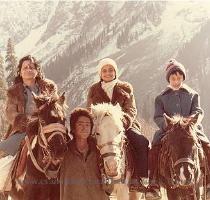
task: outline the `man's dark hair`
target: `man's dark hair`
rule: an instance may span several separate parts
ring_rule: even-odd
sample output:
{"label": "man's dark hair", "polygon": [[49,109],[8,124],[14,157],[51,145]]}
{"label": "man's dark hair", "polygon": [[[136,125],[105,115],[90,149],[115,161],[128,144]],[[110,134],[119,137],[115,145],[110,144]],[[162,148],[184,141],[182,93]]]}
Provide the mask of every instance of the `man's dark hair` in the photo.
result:
{"label": "man's dark hair", "polygon": [[74,137],[75,125],[79,117],[83,116],[89,118],[90,120],[91,126],[91,130],[92,132],[93,124],[93,118],[91,112],[84,108],[77,108],[75,109],[74,109],[70,115],[70,132]]}

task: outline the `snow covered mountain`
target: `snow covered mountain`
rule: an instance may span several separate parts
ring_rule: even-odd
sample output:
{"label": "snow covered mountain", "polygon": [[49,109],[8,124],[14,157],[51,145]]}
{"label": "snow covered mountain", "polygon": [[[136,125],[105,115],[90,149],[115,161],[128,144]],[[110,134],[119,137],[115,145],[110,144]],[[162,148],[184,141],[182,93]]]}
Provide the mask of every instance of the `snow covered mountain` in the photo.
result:
{"label": "snow covered mountain", "polygon": [[201,95],[201,102],[206,114],[204,120],[204,124],[207,131],[210,132],[210,126],[208,122],[210,119],[210,108],[208,105],[210,101],[210,97],[207,91],[210,91],[210,84],[209,80],[210,68],[210,3],[206,1],[201,2],[199,1],[188,2],[172,1],[168,2],[162,1],[87,1],[39,1],[31,2],[13,1],[9,3],[3,1],[0,5],[0,49],[4,51],[8,37],[12,37],[15,41],[16,45],[16,51],[19,58],[29,53],[34,55],[40,59],[45,66],[45,71],[47,76],[55,80],[59,85],[61,91],[66,91],[68,98],[68,102],[70,109],[76,106],[85,104],[87,89],[92,83],[98,80],[96,65],[99,59],[109,56],[116,60],[120,69],[121,79],[131,82],[134,86],[135,94],[140,116],[148,121],[152,121],[154,98],[167,84],[164,78],[164,65],[169,58],[174,57],[181,61],[186,67],[188,75],[186,82],[191,86],[198,90]]}

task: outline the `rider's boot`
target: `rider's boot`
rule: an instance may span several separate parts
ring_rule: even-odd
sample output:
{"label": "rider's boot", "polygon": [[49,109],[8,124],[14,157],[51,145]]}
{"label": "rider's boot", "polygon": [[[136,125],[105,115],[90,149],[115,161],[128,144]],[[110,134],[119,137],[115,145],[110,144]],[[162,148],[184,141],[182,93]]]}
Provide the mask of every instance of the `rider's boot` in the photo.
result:
{"label": "rider's boot", "polygon": [[132,178],[130,181],[129,191],[132,192],[140,192],[145,193],[146,189],[146,188],[143,183],[143,180],[139,177],[135,178]]}

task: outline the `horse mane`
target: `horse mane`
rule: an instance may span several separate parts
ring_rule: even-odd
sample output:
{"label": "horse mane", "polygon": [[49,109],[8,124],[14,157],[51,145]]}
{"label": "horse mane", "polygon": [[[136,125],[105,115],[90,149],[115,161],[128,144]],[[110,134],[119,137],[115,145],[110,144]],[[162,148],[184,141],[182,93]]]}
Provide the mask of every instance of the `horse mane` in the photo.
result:
{"label": "horse mane", "polygon": [[[195,143],[198,143],[198,139],[196,133],[195,127],[194,124],[193,124],[189,121],[184,119],[187,119],[182,116],[178,115],[174,115],[171,119],[172,119],[171,123],[173,127],[177,126],[175,127],[180,127],[182,129],[187,129],[185,128],[189,127],[189,130],[186,130],[186,136],[187,136],[193,139]],[[172,127],[172,132],[173,130],[173,129]],[[175,134],[177,134],[176,132]]]}
{"label": "horse mane", "polygon": [[116,126],[117,126],[121,129],[119,130],[124,130],[123,124],[122,121],[124,117],[124,113],[121,108],[121,107],[117,105],[113,105],[110,103],[102,103],[100,104],[92,105],[91,108],[93,112],[97,119],[98,123],[102,122],[101,121],[106,115],[111,117]]}
{"label": "horse mane", "polygon": [[178,115],[174,115],[172,118],[172,122],[174,125],[179,123],[179,125],[181,121],[182,123],[183,118],[182,120],[182,116]]}
{"label": "horse mane", "polygon": [[57,117],[55,116],[62,118],[60,119],[65,120],[65,113],[68,107],[65,103],[66,102],[60,102],[59,96],[55,94],[49,96],[48,94],[42,94],[38,96],[37,95],[36,100],[38,107],[42,105],[47,103],[48,105],[52,104],[53,106],[53,110],[51,111],[54,116]]}
{"label": "horse mane", "polygon": [[64,105],[64,107],[60,105],[60,104],[56,102],[54,106],[55,110],[59,117],[63,120],[65,120],[65,113],[66,109]]}
{"label": "horse mane", "polygon": [[38,132],[39,126],[39,122],[38,118],[36,118],[28,122],[26,131],[27,135],[32,136],[32,135],[36,135]]}

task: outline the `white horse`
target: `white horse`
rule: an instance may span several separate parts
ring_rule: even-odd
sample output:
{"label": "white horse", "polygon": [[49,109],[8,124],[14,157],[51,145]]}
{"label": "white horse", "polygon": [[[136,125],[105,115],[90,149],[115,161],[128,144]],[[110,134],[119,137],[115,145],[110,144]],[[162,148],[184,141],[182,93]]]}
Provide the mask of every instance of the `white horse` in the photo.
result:
{"label": "white horse", "polygon": [[131,171],[125,170],[126,166],[125,157],[125,150],[124,146],[125,142],[125,132],[122,121],[124,116],[124,113],[119,105],[113,106],[112,104],[104,103],[102,104],[92,105],[91,107],[92,113],[94,117],[94,122],[93,135],[95,136],[100,153],[103,159],[104,165],[104,169],[107,182],[113,185],[113,190],[111,196],[115,196],[119,200],[138,199],[140,194],[135,192],[129,193],[129,188],[128,184],[131,177]]}

